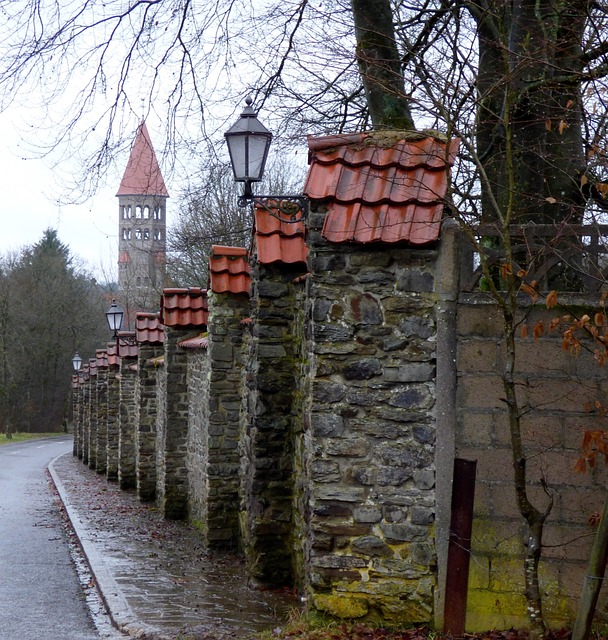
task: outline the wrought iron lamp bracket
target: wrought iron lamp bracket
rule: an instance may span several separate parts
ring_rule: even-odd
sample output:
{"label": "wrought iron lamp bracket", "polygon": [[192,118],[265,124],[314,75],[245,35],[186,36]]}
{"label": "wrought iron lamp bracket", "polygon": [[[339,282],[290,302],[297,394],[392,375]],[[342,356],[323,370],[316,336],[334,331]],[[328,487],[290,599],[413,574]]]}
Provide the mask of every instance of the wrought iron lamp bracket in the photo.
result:
{"label": "wrought iron lamp bracket", "polygon": [[238,207],[245,207],[250,203],[261,207],[271,216],[285,223],[294,223],[303,222],[306,218],[308,214],[308,197],[301,195],[257,195],[255,196],[246,194],[238,197]]}

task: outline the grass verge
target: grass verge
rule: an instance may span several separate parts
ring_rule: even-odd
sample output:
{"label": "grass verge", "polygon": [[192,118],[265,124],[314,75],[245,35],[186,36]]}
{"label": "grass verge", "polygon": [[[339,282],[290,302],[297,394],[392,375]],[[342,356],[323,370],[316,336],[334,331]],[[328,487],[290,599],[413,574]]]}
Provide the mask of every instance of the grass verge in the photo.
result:
{"label": "grass verge", "polygon": [[63,432],[55,432],[51,433],[15,433],[11,434],[11,437],[7,437],[6,434],[0,434],[0,446],[5,444],[9,444],[23,441],[30,440],[53,437],[57,437],[67,435]]}

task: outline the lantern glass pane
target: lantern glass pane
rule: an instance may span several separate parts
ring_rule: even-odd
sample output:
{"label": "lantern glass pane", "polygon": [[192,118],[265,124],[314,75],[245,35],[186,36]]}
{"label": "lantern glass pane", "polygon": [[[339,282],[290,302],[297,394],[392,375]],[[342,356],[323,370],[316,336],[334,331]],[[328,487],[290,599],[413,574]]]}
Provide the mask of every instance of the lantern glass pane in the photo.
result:
{"label": "lantern glass pane", "polygon": [[121,329],[124,314],[123,310],[113,303],[106,313],[107,322],[109,327],[112,332],[115,332]]}
{"label": "lantern glass pane", "polygon": [[265,135],[250,135],[249,138],[248,161],[248,179],[254,181],[258,181],[262,179],[268,148],[269,137]]}
{"label": "lantern glass pane", "polygon": [[235,181],[243,181],[248,179],[247,176],[246,155],[245,151],[246,147],[246,135],[233,136],[235,135],[226,138],[227,140]]}

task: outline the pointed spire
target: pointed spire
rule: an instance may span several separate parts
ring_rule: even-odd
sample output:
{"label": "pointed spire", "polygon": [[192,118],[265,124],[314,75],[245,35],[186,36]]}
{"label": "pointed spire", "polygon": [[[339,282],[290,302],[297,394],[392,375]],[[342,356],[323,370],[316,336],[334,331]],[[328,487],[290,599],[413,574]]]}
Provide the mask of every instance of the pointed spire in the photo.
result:
{"label": "pointed spire", "polygon": [[142,120],[137,132],[130,156],[118,191],[116,196],[133,195],[151,195],[169,197],[156,157],[145,122]]}

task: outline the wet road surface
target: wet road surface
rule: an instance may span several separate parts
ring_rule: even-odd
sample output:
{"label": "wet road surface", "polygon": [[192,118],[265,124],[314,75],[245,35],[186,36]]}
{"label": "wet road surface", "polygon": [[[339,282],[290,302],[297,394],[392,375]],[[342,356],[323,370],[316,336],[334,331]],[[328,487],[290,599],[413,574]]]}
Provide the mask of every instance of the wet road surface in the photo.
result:
{"label": "wet road surface", "polygon": [[0,640],[97,640],[101,637],[97,631],[89,613],[70,553],[68,543],[54,495],[47,480],[45,469],[49,462],[72,448],[72,439],[67,437],[5,445],[0,448]]}

